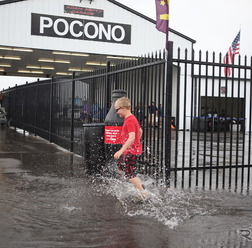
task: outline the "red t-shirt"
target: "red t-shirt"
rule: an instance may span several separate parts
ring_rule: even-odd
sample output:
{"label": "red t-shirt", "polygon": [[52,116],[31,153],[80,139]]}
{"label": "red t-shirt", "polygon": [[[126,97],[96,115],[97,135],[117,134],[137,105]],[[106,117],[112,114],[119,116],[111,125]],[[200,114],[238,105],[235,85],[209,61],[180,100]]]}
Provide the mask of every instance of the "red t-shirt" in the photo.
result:
{"label": "red t-shirt", "polygon": [[134,115],[130,115],[124,120],[124,124],[123,124],[121,136],[123,145],[126,142],[129,136],[128,134],[131,132],[134,132],[135,134],[135,139],[133,143],[131,145],[124,153],[125,154],[129,154],[138,155],[142,153],[142,145],[140,139],[140,125],[138,121]]}

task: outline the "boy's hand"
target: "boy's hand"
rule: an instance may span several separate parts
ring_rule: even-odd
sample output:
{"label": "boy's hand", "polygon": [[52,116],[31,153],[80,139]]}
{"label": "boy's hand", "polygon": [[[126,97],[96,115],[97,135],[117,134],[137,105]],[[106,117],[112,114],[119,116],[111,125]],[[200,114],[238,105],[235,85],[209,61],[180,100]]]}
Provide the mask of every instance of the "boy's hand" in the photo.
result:
{"label": "boy's hand", "polygon": [[120,150],[118,151],[114,154],[114,159],[119,159],[122,154],[122,152]]}
{"label": "boy's hand", "polygon": [[114,154],[114,158],[117,159],[119,159],[122,154],[127,150],[134,141],[135,139],[135,132],[131,132],[128,134],[129,136],[127,140],[124,144],[121,149]]}

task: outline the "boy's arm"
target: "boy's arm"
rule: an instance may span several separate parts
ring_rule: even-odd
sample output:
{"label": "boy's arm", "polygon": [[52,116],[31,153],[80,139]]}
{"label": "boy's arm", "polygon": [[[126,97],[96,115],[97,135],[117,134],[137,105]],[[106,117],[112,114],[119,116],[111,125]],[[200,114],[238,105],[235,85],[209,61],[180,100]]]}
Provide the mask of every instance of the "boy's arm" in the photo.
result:
{"label": "boy's arm", "polygon": [[123,146],[122,146],[120,150],[115,153],[114,156],[115,159],[119,159],[120,157],[124,152],[125,151],[127,150],[134,141],[135,139],[135,132],[131,132],[127,135],[129,136],[127,140]]}

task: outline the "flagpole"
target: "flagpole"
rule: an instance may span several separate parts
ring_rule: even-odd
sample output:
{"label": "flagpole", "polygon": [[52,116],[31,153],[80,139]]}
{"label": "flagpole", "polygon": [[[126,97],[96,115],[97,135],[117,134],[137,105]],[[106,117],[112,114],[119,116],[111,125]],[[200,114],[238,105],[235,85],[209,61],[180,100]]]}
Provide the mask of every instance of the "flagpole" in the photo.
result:
{"label": "flagpole", "polygon": [[168,186],[170,181],[171,157],[171,123],[172,95],[172,69],[173,47],[173,42],[169,42],[168,33],[169,35],[169,12],[170,0],[155,0],[156,4],[156,13],[157,17],[156,26],[157,30],[166,34],[165,37],[165,48],[164,52],[165,58],[165,79],[164,90],[165,94],[164,107],[164,114],[163,133],[164,137],[163,142],[163,169],[162,167],[163,173],[163,180]]}
{"label": "flagpole", "polygon": [[163,135],[164,139],[163,147],[164,161],[163,174],[166,185],[170,185],[171,160],[171,129],[172,107],[172,81],[173,67],[172,63],[173,55],[173,42],[169,41],[168,44],[168,50],[166,50],[165,55],[166,56],[165,63],[165,82],[164,89],[165,93],[164,112],[164,116]]}
{"label": "flagpole", "polygon": [[168,50],[169,46],[169,20],[170,6],[170,0],[167,0],[167,16],[168,14],[167,19],[167,23],[166,38],[166,50]]}

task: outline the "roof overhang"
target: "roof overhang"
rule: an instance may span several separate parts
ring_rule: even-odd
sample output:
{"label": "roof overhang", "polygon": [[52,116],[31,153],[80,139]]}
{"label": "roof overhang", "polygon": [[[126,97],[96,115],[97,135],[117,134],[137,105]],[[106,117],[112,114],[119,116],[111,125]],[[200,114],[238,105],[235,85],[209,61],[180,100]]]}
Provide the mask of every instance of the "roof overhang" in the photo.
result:
{"label": "roof overhang", "polygon": [[3,5],[13,3],[23,1],[27,1],[25,0],[0,0],[0,5]]}
{"label": "roof overhang", "polygon": [[0,75],[16,76],[41,77],[50,77],[60,75],[71,75],[74,71],[77,75],[88,71],[92,71],[105,66],[108,60],[112,65],[119,62],[127,60],[133,60],[137,57],[130,57],[114,56],[103,54],[99,54],[81,53],[66,51],[57,51],[37,49],[17,47],[12,47],[0,46]]}

